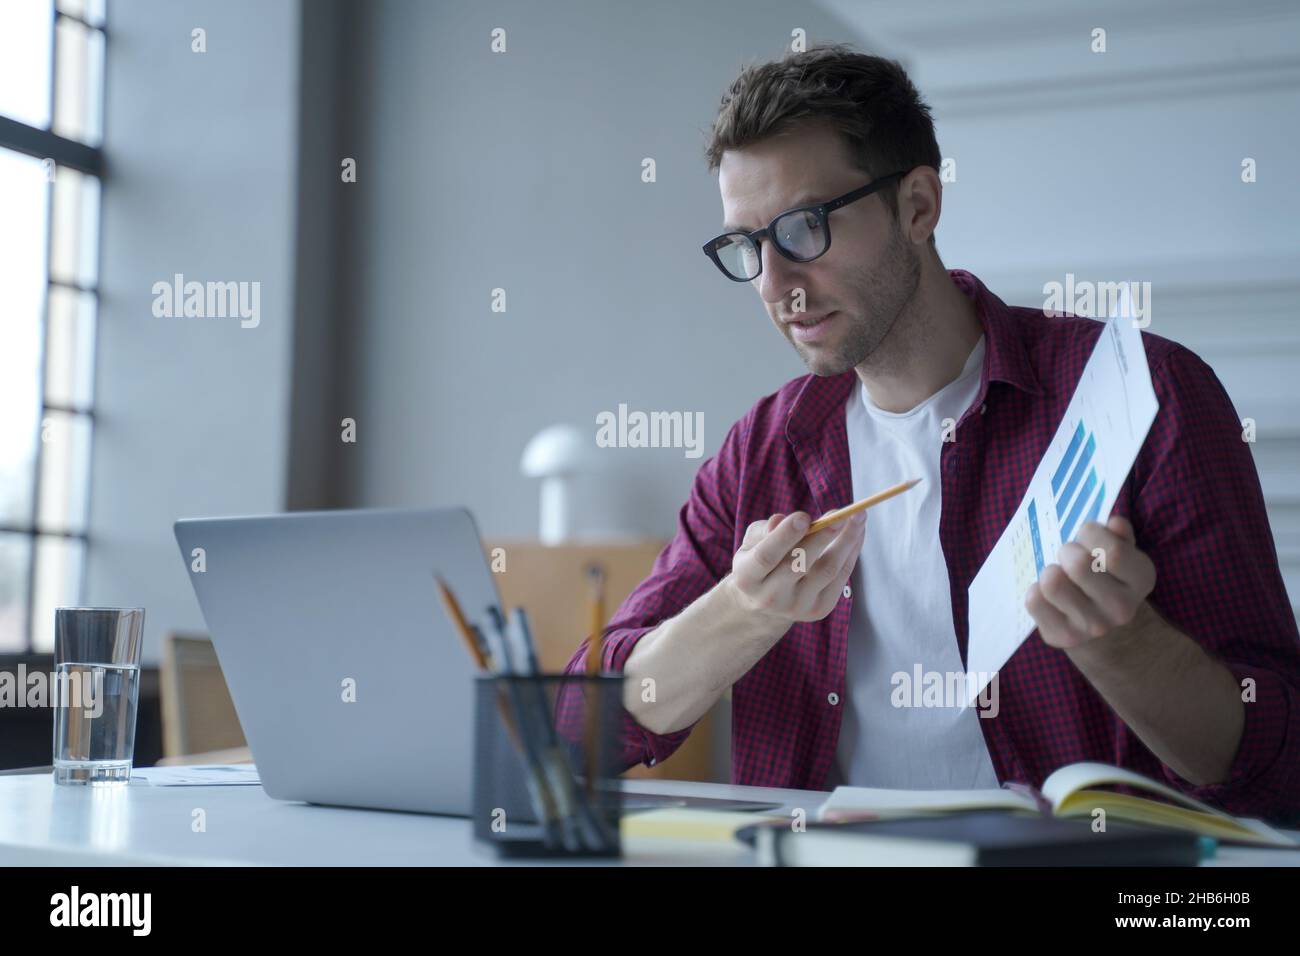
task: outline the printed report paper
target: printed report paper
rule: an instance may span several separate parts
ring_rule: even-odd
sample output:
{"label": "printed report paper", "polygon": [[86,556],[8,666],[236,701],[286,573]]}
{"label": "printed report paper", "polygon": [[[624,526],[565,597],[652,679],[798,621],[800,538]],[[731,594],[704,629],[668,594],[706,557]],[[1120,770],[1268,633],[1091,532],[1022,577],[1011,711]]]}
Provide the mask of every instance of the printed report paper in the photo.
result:
{"label": "printed report paper", "polygon": [[185,765],[156,767],[132,768],[131,781],[143,781],[153,786],[165,787],[180,786],[238,786],[261,785],[255,764],[223,765]]}
{"label": "printed report paper", "polygon": [[1159,409],[1139,331],[1132,317],[1132,306],[1125,283],[1117,312],[1106,324],[1087,363],[1063,419],[1036,470],[1017,511],[969,587],[969,634],[967,660],[966,701],[969,706],[1037,625],[1023,604],[1029,587],[1055,559],[1061,545],[1072,541],[1087,521],[1106,521]]}

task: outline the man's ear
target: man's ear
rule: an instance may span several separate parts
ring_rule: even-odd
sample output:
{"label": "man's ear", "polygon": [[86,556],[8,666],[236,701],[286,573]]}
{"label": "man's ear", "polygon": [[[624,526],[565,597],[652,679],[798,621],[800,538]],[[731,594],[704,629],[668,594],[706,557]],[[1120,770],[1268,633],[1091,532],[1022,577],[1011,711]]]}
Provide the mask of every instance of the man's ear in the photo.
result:
{"label": "man's ear", "polygon": [[924,244],[934,235],[941,214],[942,188],[937,171],[928,166],[922,165],[912,170],[900,180],[898,187],[898,205],[901,231],[915,244]]}

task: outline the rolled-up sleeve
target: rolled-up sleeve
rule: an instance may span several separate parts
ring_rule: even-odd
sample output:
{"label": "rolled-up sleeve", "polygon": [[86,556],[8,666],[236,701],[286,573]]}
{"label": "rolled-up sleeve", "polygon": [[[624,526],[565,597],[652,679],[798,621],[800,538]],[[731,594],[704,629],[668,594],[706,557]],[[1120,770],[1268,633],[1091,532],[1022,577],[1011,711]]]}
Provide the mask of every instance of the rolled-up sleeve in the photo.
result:
{"label": "rolled-up sleeve", "polygon": [[1156,564],[1157,585],[1149,600],[1170,623],[1192,638],[1236,677],[1246,707],[1243,734],[1227,779],[1213,785],[1194,786],[1162,763],[1165,779],[1180,790],[1235,814],[1292,823],[1300,816],[1300,636],[1281,572],[1250,443],[1243,439],[1243,423],[1214,371],[1192,352],[1178,348],[1151,375],[1161,408],[1134,470],[1133,514],[1139,545]]}
{"label": "rolled-up sleeve", "polygon": [[[730,571],[735,544],[736,490],[741,479],[749,415],[730,428],[718,453],[701,466],[694,479],[689,497],[679,512],[676,534],[655,560],[649,576],[628,596],[604,630],[603,665],[607,672],[621,672],[640,638],[663,622],[675,616],[714,586]],[[691,726],[666,734],[656,734],[643,727],[626,709],[622,709],[620,735],[623,769],[642,763],[652,765],[668,758],[689,735]],[[584,640],[565,667],[565,673],[575,674],[584,671],[588,640]],[[572,709],[579,705],[574,695],[563,695],[559,703],[559,717],[564,720],[573,719]]]}

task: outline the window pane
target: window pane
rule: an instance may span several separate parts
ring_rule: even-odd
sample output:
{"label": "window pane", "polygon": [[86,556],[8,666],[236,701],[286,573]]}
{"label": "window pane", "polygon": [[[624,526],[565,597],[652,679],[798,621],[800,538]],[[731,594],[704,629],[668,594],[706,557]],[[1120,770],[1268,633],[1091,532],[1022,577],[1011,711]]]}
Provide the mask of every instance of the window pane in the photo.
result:
{"label": "window pane", "polygon": [[97,276],[97,258],[99,191],[99,179],[68,168],[58,167],[54,187],[52,230],[50,252],[50,275],[54,278],[86,286],[94,286]]}
{"label": "window pane", "polygon": [[54,645],[54,617],[56,608],[62,606],[75,606],[81,603],[80,595],[84,547],[83,540],[41,536],[37,540],[31,629],[34,649],[38,652],[52,652]]}
{"label": "window pane", "polygon": [[41,351],[41,321],[45,283],[45,253],[49,188],[41,161],[0,148],[0,372],[0,522],[25,526],[31,525],[35,456],[40,415],[39,375]]}
{"label": "window pane", "polygon": [[0,534],[0,653],[26,650],[27,635],[26,616],[30,570],[31,538],[26,535]]}
{"label": "window pane", "polygon": [[90,446],[90,419],[86,416],[47,410],[42,423],[38,526],[41,530],[79,532],[84,529],[87,493]]}
{"label": "window pane", "polygon": [[46,401],[51,404],[88,408],[92,401],[95,327],[97,301],[93,294],[53,285],[49,290],[45,377]]}
{"label": "window pane", "polygon": [[50,0],[22,0],[22,2],[6,2],[0,15],[0,113],[32,126],[48,129],[51,115],[50,86],[52,50],[52,5]]}
{"label": "window pane", "polygon": [[68,18],[60,18],[55,29],[54,132],[69,138],[98,146],[101,139],[101,102],[100,89],[103,70],[103,34]]}

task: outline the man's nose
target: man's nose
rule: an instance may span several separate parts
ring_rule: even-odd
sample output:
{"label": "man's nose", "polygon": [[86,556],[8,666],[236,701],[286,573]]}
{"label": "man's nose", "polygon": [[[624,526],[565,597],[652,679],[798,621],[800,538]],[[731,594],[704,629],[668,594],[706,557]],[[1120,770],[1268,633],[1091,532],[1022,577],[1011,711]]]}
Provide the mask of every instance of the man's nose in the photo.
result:
{"label": "man's nose", "polygon": [[781,254],[770,240],[764,242],[761,249],[762,261],[762,270],[758,280],[759,294],[765,303],[776,305],[789,297],[796,288],[802,287],[801,264],[792,261]]}

